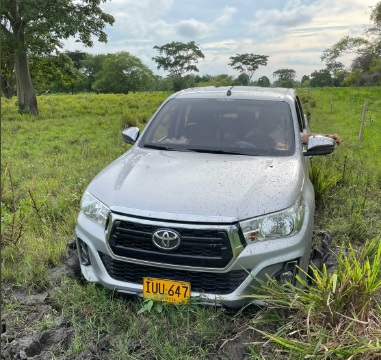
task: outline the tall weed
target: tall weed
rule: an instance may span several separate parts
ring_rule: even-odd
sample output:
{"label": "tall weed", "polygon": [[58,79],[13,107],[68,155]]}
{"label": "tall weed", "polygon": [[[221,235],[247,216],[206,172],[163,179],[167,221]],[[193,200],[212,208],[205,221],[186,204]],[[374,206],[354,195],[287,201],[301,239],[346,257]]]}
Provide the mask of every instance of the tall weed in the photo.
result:
{"label": "tall weed", "polygon": [[[261,282],[261,287],[254,289],[261,294],[248,297],[267,303],[267,308],[254,316],[253,327],[272,343],[278,344],[279,349],[288,353],[291,358],[309,358],[326,359],[331,358],[360,359],[375,359],[381,355],[381,318],[380,307],[381,283],[381,238],[376,238],[357,250],[350,246],[347,251],[342,250],[339,257],[337,270],[329,274],[324,266],[322,271],[312,267],[312,275],[304,274],[310,279],[310,283],[297,275],[298,287],[289,283],[281,285],[271,278],[268,282]],[[262,319],[269,316],[278,319],[279,327],[275,334],[268,333],[260,326]]]}

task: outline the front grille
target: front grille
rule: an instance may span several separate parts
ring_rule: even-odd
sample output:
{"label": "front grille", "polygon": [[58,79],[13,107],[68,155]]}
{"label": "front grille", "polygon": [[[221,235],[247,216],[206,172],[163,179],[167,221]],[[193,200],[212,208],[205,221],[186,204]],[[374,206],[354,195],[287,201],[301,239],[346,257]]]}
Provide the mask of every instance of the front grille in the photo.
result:
{"label": "front grille", "polygon": [[157,263],[168,263],[176,265],[183,265],[199,267],[225,268],[232,259],[232,252],[228,235],[226,231],[220,230],[191,229],[178,227],[170,227],[181,235],[181,245],[176,249],[172,251],[161,250],[154,245],[152,241],[152,237],[153,233],[162,227],[117,220],[114,223],[109,240],[110,247],[114,255],[148,261],[153,261]]}
{"label": "front grille", "polygon": [[237,270],[224,273],[193,272],[191,271],[156,267],[130,263],[114,259],[109,256],[99,252],[102,261],[109,275],[116,280],[141,284],[143,283],[143,277],[147,277],[171,280],[190,282],[192,291],[201,293],[218,294],[220,295],[232,293],[247,277],[249,273],[245,270]]}

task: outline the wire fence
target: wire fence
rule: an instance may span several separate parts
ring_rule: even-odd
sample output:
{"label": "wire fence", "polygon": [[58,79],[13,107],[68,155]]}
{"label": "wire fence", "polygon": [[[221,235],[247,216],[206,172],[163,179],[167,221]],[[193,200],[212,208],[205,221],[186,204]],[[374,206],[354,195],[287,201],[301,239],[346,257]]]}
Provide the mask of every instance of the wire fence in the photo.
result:
{"label": "wire fence", "polygon": [[379,121],[377,124],[376,117],[372,115],[375,113],[380,113],[381,115],[381,110],[379,110],[379,109],[368,105],[368,101],[365,101],[364,105],[363,106],[363,110],[361,119],[361,123],[359,135],[359,140],[362,140],[363,136],[363,131],[364,127],[367,127],[379,133],[381,133],[381,125]]}
{"label": "wire fence", "polygon": [[340,109],[343,109],[343,103],[346,110],[345,115],[346,117],[355,121],[359,121],[359,140],[362,140],[365,128],[381,134],[381,103],[376,99],[369,99],[364,102],[364,96],[361,96],[361,91],[357,94],[351,94],[351,96],[344,99],[342,95],[337,97],[330,93],[326,93],[325,89],[321,92],[316,92],[313,94],[308,90],[309,94],[313,96],[318,107],[327,109],[327,104],[329,107],[329,111],[332,115],[334,111],[336,103],[340,103]]}

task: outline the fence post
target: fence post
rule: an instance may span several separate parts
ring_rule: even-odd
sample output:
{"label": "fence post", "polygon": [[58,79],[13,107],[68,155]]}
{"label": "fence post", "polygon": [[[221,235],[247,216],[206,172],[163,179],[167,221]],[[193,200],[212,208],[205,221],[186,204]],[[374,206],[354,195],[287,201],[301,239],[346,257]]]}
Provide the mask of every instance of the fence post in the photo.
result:
{"label": "fence post", "polygon": [[365,101],[362,114],[362,119],[360,129],[359,135],[359,139],[361,142],[363,135],[363,130],[365,125],[365,121],[368,102],[366,101]]}

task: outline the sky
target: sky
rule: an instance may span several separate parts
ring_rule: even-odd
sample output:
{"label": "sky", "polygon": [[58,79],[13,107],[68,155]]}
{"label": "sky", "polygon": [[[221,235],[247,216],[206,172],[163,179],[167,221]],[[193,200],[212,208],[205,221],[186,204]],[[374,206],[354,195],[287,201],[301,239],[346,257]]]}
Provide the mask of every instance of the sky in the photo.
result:
{"label": "sky", "polygon": [[[240,74],[228,65],[230,61],[229,57],[245,53],[250,53],[269,56],[267,66],[258,68],[251,80],[256,80],[262,76],[266,76],[273,82],[273,72],[279,69],[287,68],[296,70],[296,79],[300,81],[303,75],[310,75],[313,71],[325,68],[321,58],[324,49],[333,45],[344,36],[361,36],[369,23],[370,7],[376,5],[377,0],[212,0],[111,0],[100,5],[103,11],[114,16],[116,22],[104,30],[109,38],[106,44],[95,41],[92,48],[83,47],[72,38],[64,43],[64,50],[72,51],[79,50],[94,54],[115,53],[121,51],[126,51],[137,57],[156,74],[166,76],[167,72],[158,69],[152,57],[160,55],[153,47],[160,46],[175,41],[186,43],[194,41],[206,57],[198,62],[199,75],[212,75],[227,74],[236,77]],[[353,56],[348,55],[339,60],[349,67]]]}

